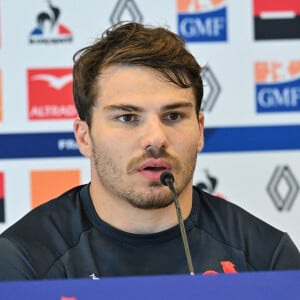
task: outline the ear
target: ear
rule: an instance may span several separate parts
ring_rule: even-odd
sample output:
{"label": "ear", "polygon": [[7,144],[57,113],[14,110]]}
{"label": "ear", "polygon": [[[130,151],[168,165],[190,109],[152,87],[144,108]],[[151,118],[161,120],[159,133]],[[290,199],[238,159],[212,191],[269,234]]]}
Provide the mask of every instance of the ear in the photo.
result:
{"label": "ear", "polygon": [[73,129],[77,144],[82,155],[89,157],[91,156],[92,145],[91,140],[89,128],[86,122],[79,119],[75,119]]}
{"label": "ear", "polygon": [[200,134],[198,143],[197,148],[197,149],[199,153],[203,148],[204,144],[204,117],[203,113],[199,113],[198,116],[199,132]]}

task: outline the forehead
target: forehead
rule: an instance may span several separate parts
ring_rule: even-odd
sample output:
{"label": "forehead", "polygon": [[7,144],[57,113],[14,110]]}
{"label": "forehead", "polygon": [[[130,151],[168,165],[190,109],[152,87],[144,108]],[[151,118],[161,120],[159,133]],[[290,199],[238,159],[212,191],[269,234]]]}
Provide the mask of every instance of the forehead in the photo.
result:
{"label": "forehead", "polygon": [[189,102],[195,105],[195,97],[192,88],[182,88],[167,80],[157,71],[151,68],[142,66],[132,66],[114,65],[105,68],[102,70],[97,78],[97,94],[96,105],[98,106],[122,103],[145,105],[162,103],[161,105],[165,104],[168,102],[184,101]]}

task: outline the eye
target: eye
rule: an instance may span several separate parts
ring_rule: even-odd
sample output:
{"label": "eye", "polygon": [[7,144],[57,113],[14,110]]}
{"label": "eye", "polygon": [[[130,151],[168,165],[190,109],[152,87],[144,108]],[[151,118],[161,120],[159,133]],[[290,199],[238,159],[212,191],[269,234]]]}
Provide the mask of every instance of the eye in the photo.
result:
{"label": "eye", "polygon": [[138,119],[137,115],[131,114],[127,114],[119,116],[118,115],[117,119],[122,122],[127,123],[132,123],[138,121]]}
{"label": "eye", "polygon": [[172,113],[168,113],[166,117],[166,119],[170,120],[171,121],[177,121],[181,119],[182,117],[182,115],[180,113],[176,112],[170,112]]}

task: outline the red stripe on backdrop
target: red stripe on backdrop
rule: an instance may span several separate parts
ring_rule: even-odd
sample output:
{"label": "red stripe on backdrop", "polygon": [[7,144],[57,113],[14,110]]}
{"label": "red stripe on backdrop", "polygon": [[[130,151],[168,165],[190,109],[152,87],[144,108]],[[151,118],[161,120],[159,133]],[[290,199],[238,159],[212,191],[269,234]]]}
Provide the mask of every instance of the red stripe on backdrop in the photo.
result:
{"label": "red stripe on backdrop", "polygon": [[300,15],[300,1],[298,0],[255,0],[253,1],[254,9],[254,14],[257,18],[263,12],[282,12],[291,11],[295,13],[296,15]]}

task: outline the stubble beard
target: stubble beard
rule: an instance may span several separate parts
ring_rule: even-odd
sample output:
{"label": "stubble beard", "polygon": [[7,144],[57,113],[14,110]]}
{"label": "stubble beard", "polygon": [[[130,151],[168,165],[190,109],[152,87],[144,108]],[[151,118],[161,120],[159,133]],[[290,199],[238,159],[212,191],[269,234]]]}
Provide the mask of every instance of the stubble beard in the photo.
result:
{"label": "stubble beard", "polygon": [[[147,186],[142,189],[130,180],[134,173],[126,172],[121,170],[104,151],[96,151],[94,146],[91,159],[98,178],[104,188],[118,198],[128,202],[133,207],[146,210],[159,209],[167,207],[173,203],[173,198],[170,190],[157,181],[150,181]],[[185,168],[181,168],[179,163],[177,163],[178,167],[178,171],[182,174],[183,181],[176,188],[178,195],[179,196],[192,179],[196,161],[197,153],[195,150],[195,153],[189,164]]]}

